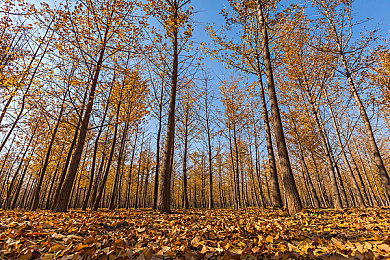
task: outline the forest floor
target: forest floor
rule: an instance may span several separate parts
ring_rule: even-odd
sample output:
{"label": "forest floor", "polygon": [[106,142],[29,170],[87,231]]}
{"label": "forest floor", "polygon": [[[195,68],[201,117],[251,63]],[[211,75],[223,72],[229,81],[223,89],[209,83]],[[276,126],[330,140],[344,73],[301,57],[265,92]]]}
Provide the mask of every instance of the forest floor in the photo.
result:
{"label": "forest floor", "polygon": [[159,214],[150,210],[133,210],[101,211],[95,212],[71,211],[67,213],[53,213],[49,211],[30,212],[26,211],[0,211],[0,259],[151,259],[291,259],[381,259],[390,258],[390,209],[377,209],[315,210],[308,210],[291,217],[286,216],[281,210],[251,209],[237,210],[224,209],[216,210],[175,210],[171,215]]}

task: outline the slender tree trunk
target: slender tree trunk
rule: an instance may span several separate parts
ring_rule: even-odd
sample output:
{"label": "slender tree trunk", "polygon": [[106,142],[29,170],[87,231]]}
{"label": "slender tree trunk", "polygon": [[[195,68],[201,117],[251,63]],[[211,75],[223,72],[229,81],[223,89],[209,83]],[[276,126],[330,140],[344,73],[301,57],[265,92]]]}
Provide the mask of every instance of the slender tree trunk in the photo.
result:
{"label": "slender tree trunk", "polygon": [[[255,130],[255,136],[254,135],[255,143],[255,167],[258,183],[261,200],[262,206],[264,208],[268,207],[267,206],[265,199],[264,194],[262,187],[262,183],[260,175],[260,164],[258,152],[258,149],[257,134]],[[253,128],[255,129],[255,127]]]}
{"label": "slender tree trunk", "polygon": [[20,159],[20,162],[14,174],[7,190],[5,206],[4,207],[5,209],[9,209],[11,205],[12,199],[11,194],[14,187],[15,182],[22,166],[26,155],[28,151],[32,141],[35,135],[35,130],[31,137],[23,154]]}
{"label": "slender tree trunk", "polygon": [[138,135],[138,127],[136,133],[136,134],[132,151],[132,154],[130,162],[129,176],[127,188],[127,192],[128,192],[126,197],[127,203],[126,209],[127,208],[131,207],[130,206],[131,185],[132,181],[132,172],[134,160],[136,148],[137,141]]}
{"label": "slender tree trunk", "polygon": [[189,205],[188,199],[187,180],[187,164],[188,144],[188,114],[186,115],[185,126],[184,141],[183,168],[183,207],[184,209],[188,209]]}
{"label": "slender tree trunk", "polygon": [[235,181],[234,186],[235,184],[235,192],[237,204],[237,208],[243,207],[242,206],[242,192],[240,192],[240,181],[239,158],[239,153],[237,140],[236,131],[236,127],[234,123],[233,126],[233,140],[235,149],[235,170],[236,168],[235,177]]}
{"label": "slender tree trunk", "polygon": [[9,106],[11,103],[15,94],[12,94],[8,99],[6,104],[4,106],[0,115],[0,129],[4,128],[1,125],[3,118],[4,118]]}
{"label": "slender tree trunk", "polygon": [[143,133],[142,138],[140,150],[139,159],[137,175],[136,192],[135,196],[135,200],[134,207],[137,209],[139,205],[139,193],[140,179],[141,169],[143,161],[142,155],[143,151],[144,139],[144,134],[146,133]]}
{"label": "slender tree trunk", "polygon": [[18,204],[18,208],[27,208],[25,207],[26,205],[26,196],[28,192],[27,186],[28,187],[29,187],[32,179],[32,175],[29,175],[29,176],[26,187],[24,188],[23,195],[20,200],[20,203]]}
{"label": "slender tree trunk", "polygon": [[209,121],[207,118],[206,126],[207,124],[207,131],[208,149],[208,154],[209,168],[208,166],[209,172],[209,209],[210,209],[214,208],[213,191],[213,183],[212,164],[212,155],[211,136],[209,123]]}
{"label": "slender tree trunk", "polygon": [[343,201],[343,205],[347,206],[345,207],[350,207],[350,202],[349,204],[348,197],[346,191],[346,189],[344,185],[344,181],[343,181],[339,167],[337,163],[334,159],[334,156],[331,151],[331,156],[332,162],[334,166],[336,173],[337,177],[336,177],[339,181],[340,192],[342,199],[343,197],[342,203]]}
{"label": "slender tree trunk", "polygon": [[50,205],[52,197],[52,192],[53,188],[58,176],[58,174],[57,174],[60,167],[61,159],[58,159],[58,161],[54,172],[52,178],[47,198],[46,203],[44,208],[46,209],[50,209]]}
{"label": "slender tree trunk", "polygon": [[92,195],[89,202],[88,202],[91,208],[96,200],[98,189],[99,188],[102,181],[103,176],[102,175],[104,168],[106,160],[107,155],[106,152],[106,147],[107,143],[108,133],[106,135],[106,139],[104,143],[104,147],[100,162],[95,182],[93,186]]}
{"label": "slender tree trunk", "polygon": [[[3,192],[7,192],[7,181],[8,181],[14,165],[17,160],[17,159],[20,155],[19,153],[12,162],[10,166],[3,176],[4,176],[3,182],[1,186],[0,195],[0,200],[3,198]],[[3,206],[3,201],[0,201],[0,206],[0,207]],[[4,205],[6,202],[6,200],[4,200]],[[10,152],[11,148],[11,146],[9,150]],[[4,163],[5,165],[5,162]]]}
{"label": "slender tree trunk", "polygon": [[82,210],[86,210],[89,200],[92,187],[94,180],[95,170],[96,164],[96,160],[99,143],[100,138],[103,128],[107,114],[109,106],[109,102],[111,95],[113,84],[111,84],[111,86],[104,112],[103,116],[95,142],[93,155],[92,160],[91,173],[88,187],[84,201],[82,206]]}
{"label": "slender tree trunk", "polygon": [[270,177],[271,184],[270,182],[272,192],[271,196],[272,200],[272,205],[277,208],[282,208],[283,204],[282,202],[278,176],[277,172],[276,163],[273,147],[272,140],[271,130],[269,121],[268,112],[267,106],[265,98],[265,93],[263,85],[262,78],[260,73],[258,73],[258,84],[260,88],[260,93],[262,104],[262,111],[264,124],[266,135],[268,158],[269,167],[271,178]]}
{"label": "slender tree trunk", "polygon": [[153,202],[153,209],[157,209],[158,188],[159,182],[160,162],[160,146],[162,127],[162,121],[163,115],[162,117],[163,103],[163,94],[164,92],[162,87],[160,98],[159,111],[159,118],[158,116],[159,123],[157,135],[156,146],[156,158],[155,177],[154,183]]}
{"label": "slender tree trunk", "polygon": [[147,159],[146,172],[144,188],[142,203],[142,207],[145,208],[146,208],[147,204],[147,197],[148,189],[149,179],[150,171],[149,173],[150,168],[149,170],[150,164],[150,160],[149,158]]}
{"label": "slender tree trunk", "polygon": [[[250,164],[250,170],[249,168],[250,174],[252,176],[250,176],[252,183],[252,187],[255,198],[256,205],[258,208],[261,204],[261,207],[264,207],[264,201],[259,199],[263,197],[259,196],[258,191],[256,188],[255,183],[254,171],[253,166],[252,150],[252,146],[250,142],[249,144],[249,148]],[[253,194],[252,195],[253,197]]]}
{"label": "slender tree trunk", "polygon": [[113,157],[116,144],[117,140],[118,127],[119,123],[118,122],[120,111],[121,101],[118,102],[115,120],[114,133],[110,154],[107,163],[104,175],[101,183],[100,186],[99,192],[95,201],[92,208],[95,212],[97,210],[101,201],[103,194],[104,188],[105,190],[107,180],[109,173],[111,164]]}
{"label": "slender tree trunk", "polygon": [[335,166],[332,159],[330,149],[328,146],[328,143],[326,139],[327,137],[322,126],[320,117],[318,114],[318,107],[313,103],[316,101],[311,100],[311,97],[309,97],[309,102],[311,105],[312,110],[319,134],[320,139],[324,150],[327,163],[330,171],[330,175],[329,175],[331,182],[331,194],[334,208],[339,209],[343,208],[341,200],[340,191],[337,182],[337,174],[334,167]]}
{"label": "slender tree trunk", "polygon": [[[13,209],[15,208],[17,201],[19,197],[21,188],[26,174],[28,169],[28,167],[30,163],[32,158],[29,158],[26,164],[25,164],[23,172],[18,184],[17,189],[16,187],[14,198],[13,200],[10,208]],[[32,154],[34,153],[35,149],[33,149],[31,153]],[[23,200],[20,201],[23,202]],[[29,181],[28,182],[29,184]]]}
{"label": "slender tree trunk", "polygon": [[307,179],[308,189],[310,186],[310,192],[312,193],[313,199],[313,206],[317,208],[318,207],[320,206],[320,202],[316,191],[313,184],[305,159],[303,151],[302,145],[297,129],[295,122],[296,121],[292,118],[293,125],[295,134],[297,138],[298,145],[300,158],[302,163],[303,169],[303,175],[307,175],[304,177]]}
{"label": "slender tree trunk", "polygon": [[236,173],[234,159],[233,154],[233,150],[231,134],[231,130],[230,121],[228,121],[229,142],[230,160],[231,160],[232,174],[233,178],[231,178],[232,184],[231,186],[233,199],[234,204],[232,205],[236,208],[239,208],[239,204],[240,205],[237,197],[236,182]]}
{"label": "slender tree trunk", "polygon": [[354,173],[346,155],[344,147],[342,143],[340,132],[336,122],[332,107],[327,94],[327,92],[325,89],[325,94],[326,98],[333,124],[334,127],[336,132],[337,138],[341,151],[342,157],[347,168],[352,178],[353,185],[355,192],[357,196],[358,203],[360,207],[364,207],[365,205],[361,192],[354,176]]}
{"label": "slender tree trunk", "polygon": [[117,165],[115,177],[112,194],[109,206],[109,209],[114,210],[116,206],[115,204],[116,200],[116,196],[119,188],[119,180],[123,154],[124,152],[127,135],[128,127],[129,126],[128,123],[126,123],[123,134],[122,138],[121,143],[120,149],[117,161]]}
{"label": "slender tree trunk", "polygon": [[365,149],[364,151],[367,159],[367,163],[363,162],[362,156],[361,155],[357,147],[357,145],[354,139],[352,139],[354,146],[358,156],[363,169],[364,175],[364,176],[369,187],[369,192],[373,202],[374,200],[378,203],[379,202],[375,197],[373,189],[375,188],[375,190],[378,195],[380,200],[383,205],[389,205],[389,201],[387,197],[385,191],[384,194],[385,198],[382,198],[381,194],[379,191],[374,174],[373,175],[372,167],[368,167],[373,185],[370,182],[367,170],[364,164],[368,164],[369,157]]}
{"label": "slender tree trunk", "polygon": [[207,139],[208,157],[208,161],[209,165],[208,169],[209,173],[209,209],[210,209],[214,208],[213,191],[213,184],[212,163],[212,151],[211,138],[210,119],[209,108],[207,79],[205,81],[205,101],[204,99],[205,105],[205,115],[206,127]]}
{"label": "slender tree trunk", "polygon": [[61,120],[64,110],[64,106],[69,87],[68,85],[68,88],[65,93],[62,102],[60,111],[56,122],[55,127],[51,136],[51,139],[48,148],[46,152],[45,159],[40,175],[36,189],[34,194],[34,198],[31,210],[34,211],[38,209],[38,205],[40,197],[40,193],[43,181],[45,177],[46,171],[49,164],[49,161],[53,145],[55,141],[60,124]]}

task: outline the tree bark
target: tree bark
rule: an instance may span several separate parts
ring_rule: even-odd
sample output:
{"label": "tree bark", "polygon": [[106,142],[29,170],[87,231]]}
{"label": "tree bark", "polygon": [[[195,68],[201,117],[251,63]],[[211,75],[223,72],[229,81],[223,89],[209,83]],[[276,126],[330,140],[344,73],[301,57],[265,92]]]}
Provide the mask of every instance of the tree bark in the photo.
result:
{"label": "tree bark", "polygon": [[271,196],[272,200],[272,205],[277,208],[282,208],[283,206],[280,189],[278,175],[276,166],[276,162],[273,148],[271,131],[269,119],[268,115],[268,111],[265,98],[265,93],[261,76],[258,72],[258,78],[260,90],[260,94],[262,103],[262,111],[265,130],[266,134],[266,138],[268,157],[269,168],[271,177],[270,180],[270,184],[272,192]]}
{"label": "tree bark", "polygon": [[172,65],[173,63],[171,78],[171,87],[170,100],[168,114],[168,119],[166,139],[164,152],[163,161],[161,172],[161,178],[158,184],[158,188],[157,209],[162,213],[170,213],[171,195],[171,188],[172,166],[174,153],[175,137],[175,118],[176,96],[178,77],[178,25],[179,27],[178,20],[178,8],[179,10],[178,2],[175,0],[172,7],[173,16],[172,39],[173,56]]}
{"label": "tree bark", "polygon": [[285,139],[277,98],[275,85],[273,75],[273,71],[271,62],[271,58],[269,50],[268,35],[266,22],[263,10],[263,5],[260,0],[256,0],[258,16],[260,23],[262,34],[262,40],[263,58],[265,66],[267,81],[269,98],[271,106],[272,123],[274,128],[276,141],[278,152],[283,185],[287,202],[287,206],[289,214],[292,215],[297,213],[302,210],[302,205],[296,185],[293,174]]}

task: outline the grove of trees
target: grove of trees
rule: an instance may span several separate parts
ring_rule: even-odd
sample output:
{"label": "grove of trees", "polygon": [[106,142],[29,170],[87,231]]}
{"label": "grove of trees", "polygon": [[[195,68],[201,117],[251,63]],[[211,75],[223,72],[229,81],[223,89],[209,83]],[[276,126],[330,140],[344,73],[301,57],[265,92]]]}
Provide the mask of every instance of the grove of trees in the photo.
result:
{"label": "grove of trees", "polygon": [[[192,0],[89,0],[50,2],[37,5],[21,0],[0,1],[0,208],[5,209],[50,210],[61,213],[70,209],[87,209],[152,208],[167,214],[174,208],[228,208],[263,207],[284,208],[291,216],[305,208],[354,208],[390,206],[390,50],[385,35],[367,26],[372,21],[356,19],[353,0],[312,0],[291,4],[282,0],[227,0],[222,11],[223,24],[199,25],[196,20],[197,11]],[[205,30],[209,36],[205,40],[195,36],[197,30]],[[223,68],[223,75],[216,75],[213,63]]]}

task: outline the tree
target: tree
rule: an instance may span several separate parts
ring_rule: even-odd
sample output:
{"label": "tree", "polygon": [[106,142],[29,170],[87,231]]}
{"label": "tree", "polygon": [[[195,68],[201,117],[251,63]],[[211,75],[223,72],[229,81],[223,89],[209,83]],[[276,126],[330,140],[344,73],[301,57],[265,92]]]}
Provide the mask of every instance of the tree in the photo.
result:
{"label": "tree", "polygon": [[260,0],[256,0],[257,15],[258,15],[261,28],[262,36],[263,59],[265,66],[269,98],[271,105],[272,123],[274,128],[276,141],[277,145],[282,178],[287,204],[289,214],[292,215],[298,212],[302,209],[302,206],[298,191],[295,183],[285,139],[277,98],[275,85],[273,75],[273,70],[270,56],[267,23],[264,13],[265,5]]}
{"label": "tree", "polygon": [[[137,38],[140,32],[137,26],[138,19],[135,15],[135,2],[129,1],[125,2],[119,1],[112,1],[102,0],[98,2],[87,0],[73,7],[67,6],[59,14],[60,19],[55,28],[60,37],[67,39],[73,38],[71,44],[78,50],[82,60],[89,66],[87,63],[92,62],[92,69],[90,72],[91,77],[87,82],[88,87],[85,89],[85,93],[89,93],[86,107],[80,127],[74,153],[70,163],[68,173],[61,189],[61,195],[53,208],[56,212],[61,211],[66,211],[70,197],[74,181],[77,173],[87,134],[89,122],[93,106],[100,74],[104,64],[110,58],[114,60],[119,51],[128,50],[126,42],[133,42],[134,46],[131,47],[131,51],[137,50]],[[66,49],[66,44],[60,47],[69,54],[70,49]],[[85,53],[85,47],[90,48],[88,54]]]}
{"label": "tree", "polygon": [[342,70],[339,70],[346,79],[348,85],[359,111],[367,132],[368,140],[372,155],[387,195],[390,196],[390,178],[385,166],[374,135],[373,129],[364,104],[358,90],[354,77],[356,77],[357,72],[367,65],[363,64],[362,53],[369,45],[374,36],[370,35],[355,43],[352,42],[354,28],[360,24],[353,21],[352,12],[352,6],[353,0],[342,1],[332,0],[323,1],[313,0],[313,5],[321,16],[319,28],[324,29],[326,33],[326,44],[322,45],[323,41],[319,41],[315,48],[324,51],[333,53],[339,59]]}
{"label": "tree", "polygon": [[[180,43],[186,43],[192,33],[192,29],[189,20],[192,14],[190,6],[188,7],[190,0],[160,0],[156,1],[147,1],[150,8],[149,13],[162,23],[165,31],[163,38],[169,39],[171,46],[171,56],[172,58],[170,76],[171,83],[167,129],[161,173],[161,177],[159,181],[157,203],[157,208],[160,212],[169,213],[170,211],[171,193],[171,185],[172,169],[175,141],[175,124],[176,98],[178,85],[179,55],[183,48],[179,48]],[[180,33],[182,29],[184,33]]]}

